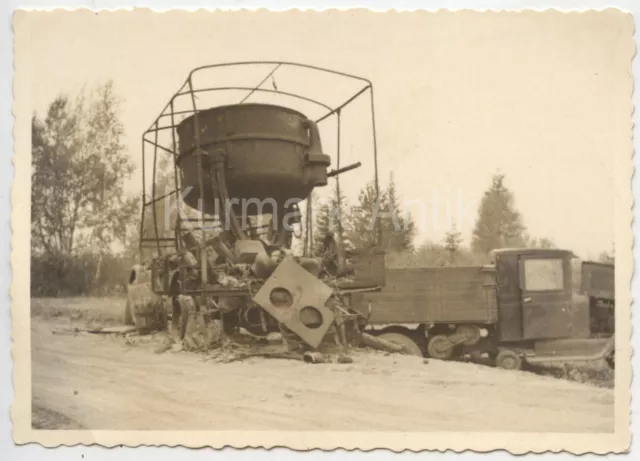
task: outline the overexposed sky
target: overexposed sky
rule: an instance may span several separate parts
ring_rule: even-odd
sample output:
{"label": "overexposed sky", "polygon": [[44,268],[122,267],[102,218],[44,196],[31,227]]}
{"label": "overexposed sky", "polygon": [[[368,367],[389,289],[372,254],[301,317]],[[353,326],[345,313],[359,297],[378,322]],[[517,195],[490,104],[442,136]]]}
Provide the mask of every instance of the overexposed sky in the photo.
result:
{"label": "overexposed sky", "polygon": [[[474,223],[476,206],[496,171],[504,174],[531,236],[548,238],[586,258],[613,247],[614,160],[631,135],[630,64],[633,50],[631,19],[619,13],[376,13],[358,12],[306,13],[159,13],[142,11],[134,13],[70,13],[64,17],[33,13],[29,19],[33,109],[41,116],[58,92],[72,94],[111,78],[119,95],[125,100],[121,112],[129,154],[140,165],[140,137],[184,80],[192,67],[221,62],[253,60],[288,60],[326,67],[370,78],[374,86],[380,174],[384,183],[392,171],[402,198],[413,203],[410,209],[419,221],[420,240],[442,240],[447,229],[447,207],[463,210],[457,224],[468,244]],[[343,175],[342,184],[352,202],[360,186],[371,177],[370,145],[365,140],[367,123],[355,111],[351,121],[345,120],[342,164],[361,159],[365,164],[360,170]],[[322,81],[305,83],[316,94],[337,90]],[[139,171],[127,186],[135,194],[139,192]],[[324,139],[325,152],[334,154],[333,144]],[[362,116],[366,116],[366,101],[361,101]]]}

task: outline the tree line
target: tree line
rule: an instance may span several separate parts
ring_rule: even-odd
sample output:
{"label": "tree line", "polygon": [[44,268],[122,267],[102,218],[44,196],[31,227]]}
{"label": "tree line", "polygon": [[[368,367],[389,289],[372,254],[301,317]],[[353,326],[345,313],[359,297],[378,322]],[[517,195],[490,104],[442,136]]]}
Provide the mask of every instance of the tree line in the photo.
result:
{"label": "tree line", "polygon": [[[414,243],[417,232],[416,224],[410,213],[401,206],[393,175],[377,195],[374,183],[367,184],[360,192],[356,205],[349,206],[344,196],[339,197],[336,188],[330,201],[323,204],[318,213],[314,228],[314,243],[315,253],[321,252],[322,244],[326,235],[330,233],[338,238],[347,251],[371,247],[376,243],[387,252],[387,264],[391,267],[411,267],[483,264],[489,262],[490,251],[499,248],[554,248],[554,244],[549,238],[533,238],[527,232],[522,216],[515,206],[514,194],[505,185],[505,175],[496,174],[482,197],[477,212],[477,216],[470,242],[466,243],[454,221],[441,241],[426,241],[417,246]],[[337,221],[336,214],[343,218]],[[375,233],[378,226],[381,230]]]}

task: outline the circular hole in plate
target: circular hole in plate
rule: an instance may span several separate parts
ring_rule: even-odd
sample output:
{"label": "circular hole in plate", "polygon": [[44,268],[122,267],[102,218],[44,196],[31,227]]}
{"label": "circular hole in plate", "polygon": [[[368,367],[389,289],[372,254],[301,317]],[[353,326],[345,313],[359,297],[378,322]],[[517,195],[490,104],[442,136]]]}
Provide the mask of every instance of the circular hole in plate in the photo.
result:
{"label": "circular hole in plate", "polygon": [[323,322],[323,317],[321,312],[316,308],[312,306],[305,306],[300,310],[299,314],[300,322],[308,328],[314,329],[322,326]]}
{"label": "circular hole in plate", "polygon": [[272,305],[277,308],[290,308],[293,304],[293,298],[291,293],[286,289],[281,287],[277,287],[272,289],[269,296],[269,299]]}

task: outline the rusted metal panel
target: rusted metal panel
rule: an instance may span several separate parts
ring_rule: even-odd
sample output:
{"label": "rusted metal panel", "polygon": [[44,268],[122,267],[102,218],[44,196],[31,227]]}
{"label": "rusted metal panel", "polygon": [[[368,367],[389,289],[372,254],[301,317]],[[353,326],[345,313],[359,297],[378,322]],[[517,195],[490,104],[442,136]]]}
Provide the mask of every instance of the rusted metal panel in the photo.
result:
{"label": "rusted metal panel", "polygon": [[497,318],[494,277],[493,271],[484,267],[443,267],[400,269],[392,269],[387,271],[385,287],[378,293],[365,293],[354,298],[358,310],[366,309],[371,302],[372,314],[369,320],[370,324],[409,323],[430,323],[461,322],[480,323],[495,322]]}
{"label": "rusted metal panel", "polygon": [[287,256],[255,295],[253,301],[264,309],[278,321],[283,324],[313,348],[317,348],[333,322],[335,317],[332,311],[324,306],[333,293],[331,288],[302,268],[291,256]]}
{"label": "rusted metal panel", "polygon": [[614,264],[610,263],[601,263],[586,261],[582,263],[581,286],[581,291],[588,296],[601,299],[611,300],[615,300],[615,271]]}

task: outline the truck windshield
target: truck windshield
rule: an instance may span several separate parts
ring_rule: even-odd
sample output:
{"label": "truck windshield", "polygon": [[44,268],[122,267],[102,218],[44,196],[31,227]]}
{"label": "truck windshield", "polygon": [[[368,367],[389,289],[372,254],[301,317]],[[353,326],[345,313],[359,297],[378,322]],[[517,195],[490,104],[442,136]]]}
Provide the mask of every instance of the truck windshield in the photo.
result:
{"label": "truck windshield", "polygon": [[563,273],[563,259],[528,259],[524,261],[525,291],[547,291],[562,290],[564,286]]}

